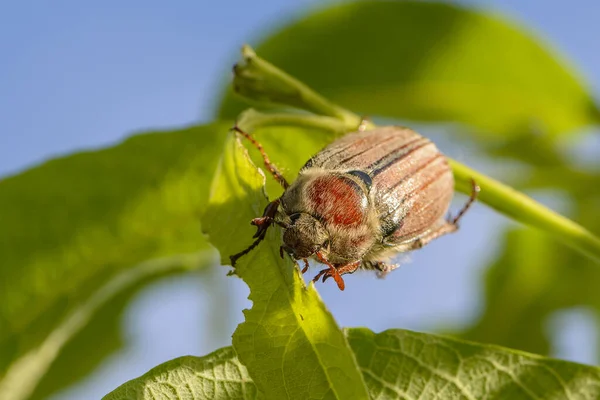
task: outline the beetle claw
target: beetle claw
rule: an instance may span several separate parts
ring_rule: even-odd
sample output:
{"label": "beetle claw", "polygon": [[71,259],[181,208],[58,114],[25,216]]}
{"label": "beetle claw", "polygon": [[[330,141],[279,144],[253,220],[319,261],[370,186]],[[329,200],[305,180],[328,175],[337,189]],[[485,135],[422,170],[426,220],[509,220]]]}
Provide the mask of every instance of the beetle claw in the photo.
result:
{"label": "beetle claw", "polygon": [[342,291],[345,289],[345,283],[343,279],[340,274],[336,272],[336,273],[333,277],[337,284],[339,289]]}
{"label": "beetle claw", "polygon": [[318,261],[328,266],[330,268],[320,271],[317,275],[313,280],[315,283],[322,275],[323,277],[322,282],[325,282],[326,278],[333,277],[337,284],[339,289],[343,291],[345,287],[344,281],[336,267],[327,260],[321,253],[322,252],[318,252],[314,254],[318,260]]}
{"label": "beetle claw", "polygon": [[302,274],[306,273],[309,268],[309,264],[307,259],[305,258],[304,257],[303,261],[305,265],[305,267],[301,270]]}
{"label": "beetle claw", "polygon": [[342,277],[334,266],[331,266],[330,268],[322,270],[313,278],[313,282],[317,282],[322,276],[322,282],[325,282],[328,278],[333,277],[339,289],[343,291],[345,288],[345,283]]}
{"label": "beetle claw", "polygon": [[325,270],[321,270],[312,280],[313,282],[317,282],[321,276],[322,276],[329,270],[327,269],[323,269]]}

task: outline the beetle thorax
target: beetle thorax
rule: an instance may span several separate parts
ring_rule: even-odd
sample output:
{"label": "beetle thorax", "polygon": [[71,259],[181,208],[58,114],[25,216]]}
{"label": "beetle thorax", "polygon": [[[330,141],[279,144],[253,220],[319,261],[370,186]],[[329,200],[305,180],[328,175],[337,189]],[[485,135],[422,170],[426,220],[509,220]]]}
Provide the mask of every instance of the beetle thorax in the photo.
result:
{"label": "beetle thorax", "polygon": [[293,184],[286,191],[282,197],[282,218],[290,225],[283,234],[284,245],[298,258],[307,257],[320,250],[333,264],[343,264],[362,259],[377,239],[378,228],[376,215],[368,195],[368,189],[355,177],[349,174],[314,169],[303,172]]}

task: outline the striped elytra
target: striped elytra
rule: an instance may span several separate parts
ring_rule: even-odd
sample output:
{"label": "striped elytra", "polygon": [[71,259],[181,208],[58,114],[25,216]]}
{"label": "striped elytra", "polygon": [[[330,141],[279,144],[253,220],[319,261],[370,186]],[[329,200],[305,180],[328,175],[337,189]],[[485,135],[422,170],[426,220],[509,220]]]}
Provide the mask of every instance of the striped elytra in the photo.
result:
{"label": "striped elytra", "polygon": [[[382,276],[397,267],[387,263],[395,254],[420,248],[433,239],[457,229],[457,222],[474,200],[479,188],[473,183],[472,197],[454,220],[444,220],[454,193],[454,178],[447,159],[430,140],[407,128],[390,126],[351,133],[333,142],[306,162],[293,183],[282,182],[285,190],[282,196],[269,204],[263,216],[252,221],[258,228],[257,239],[250,248],[232,257],[232,264],[242,255],[253,249],[264,236],[267,228],[274,223],[283,228],[283,243],[281,250],[297,260],[311,257],[328,266],[313,279],[333,277],[342,291],[345,285],[341,275],[353,272],[360,268],[377,270]],[[258,145],[263,154],[267,168],[278,180],[281,176]],[[253,138],[236,128],[240,133],[257,143]]]}
{"label": "striped elytra", "polygon": [[359,171],[368,177],[371,182],[368,192],[370,204],[377,214],[381,231],[373,234],[382,236],[386,244],[394,244],[417,238],[434,225],[444,216],[448,209],[453,195],[454,182],[452,172],[445,157],[439,151],[433,142],[409,129],[398,127],[384,127],[377,129],[349,134],[331,144],[308,161],[306,166],[301,169],[300,176],[316,168],[331,172],[347,173],[351,171]]}

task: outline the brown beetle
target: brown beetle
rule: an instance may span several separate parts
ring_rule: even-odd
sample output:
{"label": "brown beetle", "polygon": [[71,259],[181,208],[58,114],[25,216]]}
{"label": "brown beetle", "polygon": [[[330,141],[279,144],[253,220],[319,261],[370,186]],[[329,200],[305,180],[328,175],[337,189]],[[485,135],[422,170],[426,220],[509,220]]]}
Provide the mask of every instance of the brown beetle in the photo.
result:
{"label": "brown beetle", "polygon": [[358,268],[373,269],[384,275],[398,266],[385,262],[395,254],[420,248],[437,237],[457,230],[457,223],[476,198],[479,188],[474,181],[471,197],[455,218],[445,219],[454,191],[454,179],[446,158],[430,140],[407,128],[391,126],[351,133],[333,142],[309,160],[299,172],[298,178],[290,185],[270,161],[260,144],[251,136],[235,126],[234,130],[250,140],[261,152],[266,167],[285,190],[282,196],[268,204],[262,216],[250,222],[258,228],[255,242],[247,249],[230,257],[233,266],[237,259],[255,248],[264,237],[269,226],[274,223],[283,228],[283,244],[280,249],[282,257],[285,251],[296,260],[305,260],[304,274],[308,267],[307,258],[311,257],[328,266],[312,279],[333,277],[342,291],[345,285],[341,275],[355,272]]}

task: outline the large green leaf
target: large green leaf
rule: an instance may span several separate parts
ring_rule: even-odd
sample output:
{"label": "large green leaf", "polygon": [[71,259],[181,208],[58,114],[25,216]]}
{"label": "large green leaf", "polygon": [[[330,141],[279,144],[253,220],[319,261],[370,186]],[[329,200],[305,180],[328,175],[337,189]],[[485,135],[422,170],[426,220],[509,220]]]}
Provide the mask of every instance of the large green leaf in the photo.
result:
{"label": "large green leaf", "polygon": [[[394,117],[423,121],[443,121],[462,122],[504,137],[527,133],[533,129],[552,134],[567,132],[586,125],[598,123],[600,114],[589,93],[573,71],[528,32],[501,17],[448,4],[408,1],[372,1],[340,4],[311,13],[274,33],[254,47],[262,57],[309,85],[336,103],[363,115]],[[217,115],[233,118],[246,106],[228,90]]]}
{"label": "large green leaf", "polygon": [[596,399],[600,394],[600,369],[559,360],[549,359],[504,348],[402,330],[391,330],[375,334],[366,329],[350,329],[347,335],[373,399],[485,399]]}
{"label": "large green leaf", "polygon": [[[600,369],[593,367],[542,357],[495,346],[484,345],[448,338],[403,330],[390,330],[376,334],[364,328],[346,329],[346,334],[367,385],[371,399],[403,399],[407,400],[462,399],[466,400],[483,399],[597,399],[600,394]],[[256,399],[256,391],[244,367],[240,365],[231,348],[225,348],[205,357],[188,357],[172,360],[123,385],[107,396],[104,400],[155,399],[177,400],[186,398],[217,399]]]}
{"label": "large green leaf", "polygon": [[[269,398],[278,399],[334,398],[341,399],[368,399],[362,379],[344,336],[312,285],[306,288],[298,270],[289,259],[282,260],[279,255],[278,229],[273,228],[259,247],[238,262],[234,272],[248,284],[253,307],[245,312],[245,322],[239,325],[233,336],[233,344],[241,362],[245,365],[257,388]],[[209,233],[211,242],[220,250],[224,264],[229,263],[228,256],[241,250],[251,243],[252,230],[249,221],[260,214],[268,202],[264,194],[264,177],[249,160],[241,143],[232,135],[227,142],[212,188],[210,203],[202,222],[203,228]],[[327,137],[322,131],[307,132],[297,129],[280,127],[269,129],[281,139],[271,143],[292,145],[295,150],[292,154],[302,160],[308,159],[307,153]],[[261,142],[268,141],[267,136],[258,133]],[[297,171],[300,165],[296,165],[293,171]]]}
{"label": "large green leaf", "polygon": [[[208,245],[200,229],[199,216],[207,202],[209,183],[218,159],[218,153],[230,124],[224,123],[165,133],[153,133],[135,136],[114,147],[93,152],[86,152],[50,161],[32,169],[0,181],[0,252],[2,259],[0,266],[0,378],[4,375],[14,361],[20,363],[43,345],[54,331],[67,321],[103,287],[127,269],[147,260],[208,249]],[[106,332],[97,331],[91,337],[108,339],[101,347],[88,343],[94,349],[103,348],[105,352],[89,351],[89,358],[80,358],[79,368],[73,364],[66,379],[70,380],[88,370],[118,344],[110,342],[119,336],[108,330],[115,327],[112,322],[105,327]],[[29,382],[30,390],[36,382]]]}
{"label": "large green leaf", "polygon": [[157,400],[200,399],[223,400],[241,399],[246,400],[252,400],[257,398],[257,390],[246,369],[237,359],[233,348],[227,347],[216,351],[204,357],[185,356],[169,361],[154,368],[142,376],[124,384],[102,399],[107,400],[150,399]]}

